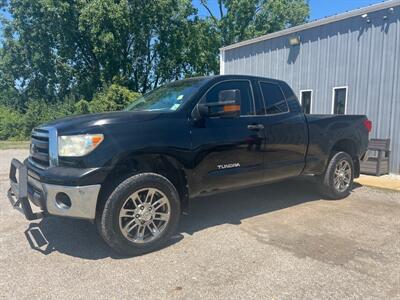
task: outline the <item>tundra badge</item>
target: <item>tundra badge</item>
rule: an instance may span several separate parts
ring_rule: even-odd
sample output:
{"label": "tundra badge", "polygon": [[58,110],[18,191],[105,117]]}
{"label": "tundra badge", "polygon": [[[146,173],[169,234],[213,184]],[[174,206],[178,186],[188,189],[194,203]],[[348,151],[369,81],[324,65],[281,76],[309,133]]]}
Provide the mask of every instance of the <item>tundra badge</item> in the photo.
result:
{"label": "tundra badge", "polygon": [[240,163],[231,163],[229,164],[217,165],[217,169],[220,170],[224,169],[235,168],[240,167]]}

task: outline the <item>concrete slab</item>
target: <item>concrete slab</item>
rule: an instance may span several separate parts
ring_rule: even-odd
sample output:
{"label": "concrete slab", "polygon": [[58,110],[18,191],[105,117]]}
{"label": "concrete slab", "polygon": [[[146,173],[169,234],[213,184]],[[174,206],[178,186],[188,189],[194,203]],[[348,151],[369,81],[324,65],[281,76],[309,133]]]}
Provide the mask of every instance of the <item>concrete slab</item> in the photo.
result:
{"label": "concrete slab", "polygon": [[12,156],[23,160],[28,151],[6,151],[0,153],[0,299],[113,299],[117,298],[146,299],[400,299],[400,193],[386,190],[373,189],[356,185],[350,196],[343,200],[331,201],[321,198],[312,182],[297,180],[194,199],[189,216],[183,216],[176,235],[166,247],[155,252],[132,258],[119,257],[101,240],[94,225],[86,221],[52,217],[32,222],[26,221],[22,215],[11,207],[5,196],[8,186],[8,168]]}
{"label": "concrete slab", "polygon": [[356,182],[362,185],[367,186],[378,188],[387,189],[396,191],[400,191],[400,176],[393,175],[375,176],[365,175],[361,175],[360,178],[354,180]]}

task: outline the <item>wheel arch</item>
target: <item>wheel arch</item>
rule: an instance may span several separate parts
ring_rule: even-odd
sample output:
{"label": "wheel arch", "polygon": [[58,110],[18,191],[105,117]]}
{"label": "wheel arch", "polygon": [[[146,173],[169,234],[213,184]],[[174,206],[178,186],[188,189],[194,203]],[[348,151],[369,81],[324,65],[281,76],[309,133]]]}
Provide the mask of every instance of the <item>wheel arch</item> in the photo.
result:
{"label": "wheel arch", "polygon": [[351,139],[347,138],[342,138],[344,139],[340,139],[333,144],[330,151],[328,163],[332,157],[336,152],[340,152],[342,151],[347,153],[352,157],[353,161],[355,174],[354,175],[355,178],[358,178],[360,174],[360,166],[358,154],[359,150],[356,143]]}
{"label": "wheel arch", "polygon": [[177,190],[180,197],[181,209],[184,210],[188,208],[189,204],[189,197],[188,182],[185,168],[181,162],[173,156],[161,153],[147,154],[140,154],[138,153],[125,156],[117,161],[102,183],[99,195],[97,207],[97,214],[102,212],[105,202],[114,189],[124,180],[136,174],[148,172],[155,173],[165,177],[174,185]]}

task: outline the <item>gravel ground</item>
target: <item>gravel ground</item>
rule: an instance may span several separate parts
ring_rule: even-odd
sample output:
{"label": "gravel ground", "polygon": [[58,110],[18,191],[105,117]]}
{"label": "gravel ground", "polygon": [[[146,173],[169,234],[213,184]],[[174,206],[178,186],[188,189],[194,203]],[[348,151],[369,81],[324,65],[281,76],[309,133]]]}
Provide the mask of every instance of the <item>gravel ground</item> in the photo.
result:
{"label": "gravel ground", "polygon": [[11,157],[22,158],[27,155],[27,150],[3,150],[0,154],[0,298],[86,298],[120,298],[163,299],[168,298],[191,299],[355,299],[359,298],[400,299],[400,193],[391,192],[356,186],[350,197],[339,201],[324,201],[314,190],[312,183],[300,181],[293,181],[195,199],[190,216],[183,216],[178,233],[166,248],[140,257],[126,258],[119,257],[108,248],[98,236],[94,225],[84,221],[52,217],[36,222],[27,222],[20,213],[12,209],[5,195],[8,187],[8,170]]}

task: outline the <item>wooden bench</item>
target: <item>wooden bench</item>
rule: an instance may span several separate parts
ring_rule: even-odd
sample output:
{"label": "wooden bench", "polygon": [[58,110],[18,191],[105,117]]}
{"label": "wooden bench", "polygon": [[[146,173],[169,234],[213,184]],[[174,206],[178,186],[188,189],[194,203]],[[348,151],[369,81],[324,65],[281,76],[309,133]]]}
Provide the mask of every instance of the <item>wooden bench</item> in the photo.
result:
{"label": "wooden bench", "polygon": [[[389,173],[390,141],[390,139],[370,139],[367,152],[362,159],[360,163],[360,170],[362,174],[366,174],[378,176]],[[376,155],[372,154],[376,153]]]}

